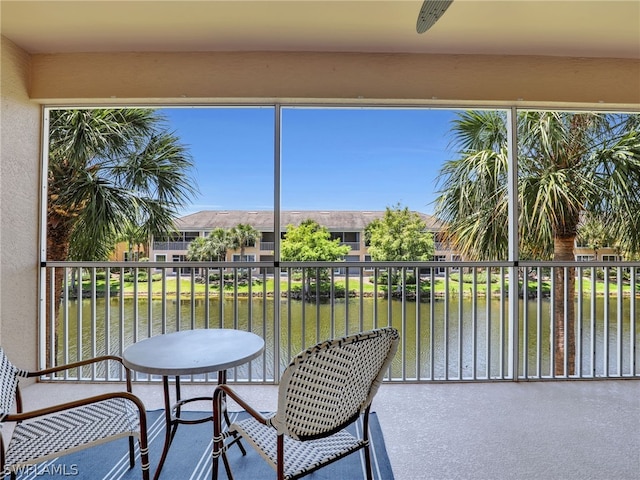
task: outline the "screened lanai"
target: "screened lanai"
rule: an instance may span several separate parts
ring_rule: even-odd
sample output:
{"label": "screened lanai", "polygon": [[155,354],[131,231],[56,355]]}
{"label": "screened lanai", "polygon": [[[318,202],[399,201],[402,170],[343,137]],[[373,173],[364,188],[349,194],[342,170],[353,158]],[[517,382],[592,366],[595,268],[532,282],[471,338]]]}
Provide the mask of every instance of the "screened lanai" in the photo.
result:
{"label": "screened lanai", "polygon": [[[536,110],[638,113],[640,106],[640,7],[633,1],[505,2],[456,0],[432,28],[420,35],[415,29],[422,1],[304,2],[22,2],[1,1],[2,97],[0,296],[0,344],[16,364],[32,369],[46,361],[47,270],[60,267],[48,262],[45,244],[46,113],[50,108],[105,107],[266,107],[276,109],[347,107],[464,110],[489,109],[504,112],[508,128],[519,111]],[[452,343],[450,375],[456,385],[423,383],[434,379],[428,359],[403,358],[398,385],[385,384],[380,400],[387,424],[402,425],[391,414],[402,399],[414,395],[416,405],[435,394],[435,404],[445,409],[450,388],[469,388],[455,397],[463,403],[441,425],[475,426],[445,446],[456,452],[467,447],[466,434],[479,435],[480,445],[507,440],[526,412],[495,413],[489,400],[478,408],[478,415],[496,414],[489,425],[505,425],[502,436],[481,437],[486,428],[473,421],[464,401],[496,395],[518,402],[520,391],[528,390],[532,398],[554,398],[548,408],[577,417],[566,426],[591,425],[588,435],[581,429],[553,436],[552,446],[580,439],[586,444],[612,445],[611,453],[602,452],[602,465],[623,475],[637,467],[638,428],[625,429],[637,423],[637,380],[618,379],[593,382],[537,382],[534,387],[520,386],[518,372],[526,371],[537,377],[537,351],[508,350],[519,342],[505,332],[501,347],[490,351],[494,361],[504,352],[499,385],[482,381],[486,372],[458,361],[458,343]],[[606,354],[597,348],[600,369],[633,377],[638,371],[630,351],[638,342],[622,335],[614,316]],[[427,438],[405,448],[401,434],[389,426],[387,442],[395,445],[390,454],[399,480],[417,478],[412,459],[435,446]],[[567,398],[590,398],[601,407],[611,401],[611,416],[596,422],[594,410],[573,410],[564,403]],[[435,478],[472,477],[473,471],[456,470],[456,461],[465,459],[443,451],[436,458],[454,458],[453,463],[440,462]],[[504,263],[504,278],[520,259],[514,233]],[[523,477],[536,478],[524,466],[527,458],[552,454],[536,448],[514,464]],[[280,158],[278,122],[273,121],[268,159]],[[279,208],[275,163],[269,163],[271,203],[275,211]],[[584,457],[559,455],[552,460],[564,464],[566,476]],[[637,325],[638,310],[624,304],[624,325]],[[154,402],[154,385],[142,385],[144,397]],[[500,478],[500,472],[488,470],[497,462],[488,462],[484,477]],[[70,392],[63,382],[50,387],[61,390],[60,398]],[[408,342],[424,350],[429,344],[409,337]],[[592,352],[587,329],[582,353]],[[535,329],[535,315],[529,318],[534,338],[542,338]],[[473,458],[480,462],[487,453],[480,447]],[[421,417],[428,419],[433,410],[426,404]],[[49,387],[43,382],[33,387],[38,392]],[[601,470],[593,470],[593,478],[604,478]],[[511,220],[516,218],[516,205],[511,203]],[[621,263],[613,269],[639,268]],[[416,320],[400,313],[400,322]],[[467,375],[481,383],[465,384]],[[516,314],[515,302],[505,315]],[[582,303],[585,312],[591,311],[591,303]],[[509,358],[528,359],[514,364]],[[270,390],[273,385],[255,385]]]}

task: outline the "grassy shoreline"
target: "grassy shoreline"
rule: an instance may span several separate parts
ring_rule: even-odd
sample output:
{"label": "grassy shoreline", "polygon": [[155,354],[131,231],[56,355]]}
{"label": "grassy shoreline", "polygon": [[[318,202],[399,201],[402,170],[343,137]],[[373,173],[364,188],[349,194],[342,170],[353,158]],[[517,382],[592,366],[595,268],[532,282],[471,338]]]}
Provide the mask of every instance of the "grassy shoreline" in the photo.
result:
{"label": "grassy shoreline", "polygon": [[[166,279],[164,284],[156,278],[152,283],[151,298],[177,298],[179,289],[180,296],[211,297],[220,297],[220,283],[209,283],[208,293],[205,284],[196,282],[192,285],[191,279],[182,278],[178,289],[178,278],[172,277]],[[433,285],[435,298],[444,298],[448,289],[449,295],[458,295],[462,292],[463,297],[487,296],[488,289],[486,281],[478,279],[475,285],[465,278],[461,287],[459,277],[451,275],[447,284],[446,280],[438,277]],[[342,279],[335,281],[335,288],[343,291],[348,287],[349,297],[372,297],[375,293],[375,285],[367,278],[361,283],[359,278],[349,278],[348,281]],[[129,297],[140,296],[148,296],[149,282],[139,280],[136,287],[133,281],[125,281],[122,296]],[[269,278],[265,285],[256,282],[251,288],[251,296],[256,297],[264,297],[266,292],[266,297],[273,297],[275,279]],[[237,296],[249,298],[249,287],[246,283],[237,287],[225,286],[223,294],[227,297]],[[582,296],[590,296],[593,292],[593,283],[590,278],[582,278]],[[498,281],[489,284],[490,296],[495,297],[502,295],[502,286]],[[301,282],[281,280],[280,285],[281,292],[287,292],[289,286],[301,288]],[[597,280],[595,284],[595,295],[599,297],[605,296],[605,281]],[[103,297],[106,289],[106,281],[98,279],[95,288],[97,296]],[[530,298],[537,298],[538,281],[529,281],[528,292]],[[618,283],[610,279],[608,295],[612,297],[618,297]],[[544,280],[541,284],[543,297],[549,297],[551,289],[551,281]],[[632,295],[630,284],[625,281],[622,286],[622,297],[628,297]],[[112,279],[111,286],[111,296],[121,295],[117,285]],[[424,280],[422,295],[429,296],[430,283]],[[83,292],[89,293],[92,289],[91,282],[84,280],[83,285]],[[406,285],[407,295],[415,297],[415,285]],[[386,296],[386,284],[383,288],[378,284],[378,296]],[[636,286],[636,295],[640,295],[640,281]],[[505,292],[509,291],[509,283],[507,280],[504,284]],[[579,279],[575,281],[577,288]],[[576,287],[576,295],[580,294]]]}

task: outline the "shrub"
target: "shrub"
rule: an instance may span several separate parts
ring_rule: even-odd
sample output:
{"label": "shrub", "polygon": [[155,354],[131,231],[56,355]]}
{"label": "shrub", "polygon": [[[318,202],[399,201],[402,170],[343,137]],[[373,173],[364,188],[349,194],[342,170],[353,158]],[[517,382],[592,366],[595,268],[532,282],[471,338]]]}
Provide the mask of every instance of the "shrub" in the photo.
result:
{"label": "shrub", "polygon": [[[148,280],[148,270],[146,269],[140,269],[139,271],[138,269],[137,280],[139,282],[147,282]],[[124,273],[124,281],[127,282],[134,282],[135,278],[135,270],[132,270]]]}

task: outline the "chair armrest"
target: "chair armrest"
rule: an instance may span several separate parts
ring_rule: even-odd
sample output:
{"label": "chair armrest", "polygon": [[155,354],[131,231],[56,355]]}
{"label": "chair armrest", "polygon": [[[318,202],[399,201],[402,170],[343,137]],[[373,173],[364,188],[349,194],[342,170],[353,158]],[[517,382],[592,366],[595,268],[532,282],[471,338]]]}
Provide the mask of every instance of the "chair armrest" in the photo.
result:
{"label": "chair armrest", "polygon": [[[100,362],[115,361],[121,364],[125,371],[126,381],[126,391],[131,394],[132,390],[131,370],[125,366],[121,357],[113,355],[104,355],[80,361],[58,366],[40,370],[32,371],[22,371],[21,377],[31,378],[80,367]],[[16,390],[16,404],[18,413],[22,413],[22,400],[19,385]]]}
{"label": "chair armrest", "polygon": [[106,355],[85,360],[67,364],[49,368],[41,370],[35,371],[26,372],[26,377],[34,377],[71,369],[98,362],[111,360],[119,362],[126,370],[129,370],[125,367],[121,357],[112,355]]}
{"label": "chair armrest", "polygon": [[221,409],[223,394],[225,394],[239,405],[248,413],[258,421],[263,424],[267,425],[267,418],[248,404],[241,396],[227,385],[219,385],[215,388],[213,398],[213,405],[214,411]]}
{"label": "chair armrest", "polygon": [[[243,408],[260,423],[267,425],[267,419],[251,406],[248,403],[226,384],[220,384],[215,388],[212,401],[213,421],[213,467],[214,477],[217,478],[218,458],[222,456],[228,478],[233,478],[225,453],[228,447],[239,440],[237,433],[230,428],[227,431],[223,431],[222,424],[222,417],[226,407],[223,403],[226,396],[232,399]],[[232,441],[225,444],[225,438],[233,437]]]}
{"label": "chair armrest", "polygon": [[111,392],[73,401],[25,412],[6,415],[1,422],[9,422],[7,421],[18,422],[34,418],[90,404],[99,402],[113,398],[124,398],[130,400],[135,404],[142,415],[145,415],[145,410],[142,401],[136,396],[129,392]]}

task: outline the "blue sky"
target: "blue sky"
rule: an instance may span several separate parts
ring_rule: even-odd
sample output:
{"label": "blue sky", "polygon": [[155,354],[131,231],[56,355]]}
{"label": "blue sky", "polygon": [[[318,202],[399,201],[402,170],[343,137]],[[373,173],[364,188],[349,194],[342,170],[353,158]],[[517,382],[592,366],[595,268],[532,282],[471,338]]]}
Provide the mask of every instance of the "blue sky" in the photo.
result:
{"label": "blue sky", "polygon": [[[442,163],[455,155],[449,149],[451,120],[457,115],[452,110],[283,107],[281,130],[281,203],[284,210],[383,210],[388,206],[399,204],[424,213],[432,213],[436,188],[435,179]],[[275,115],[273,107],[227,107],[221,108],[181,107],[162,109],[171,127],[189,149],[196,165],[194,175],[200,192],[183,214],[206,210],[273,210]]]}

